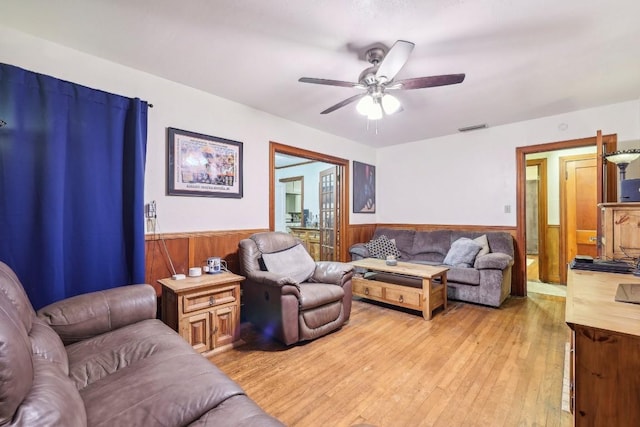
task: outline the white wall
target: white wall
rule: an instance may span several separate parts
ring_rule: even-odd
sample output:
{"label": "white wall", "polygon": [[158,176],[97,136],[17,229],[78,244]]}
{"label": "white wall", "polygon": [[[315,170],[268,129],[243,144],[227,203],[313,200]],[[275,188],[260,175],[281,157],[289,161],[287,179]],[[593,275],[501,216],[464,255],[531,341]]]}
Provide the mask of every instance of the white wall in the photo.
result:
{"label": "white wall", "polygon": [[[514,226],[516,221],[515,147],[594,136],[599,128],[604,134],[617,133],[620,148],[635,146],[640,138],[640,101],[634,101],[461,134],[403,144],[376,150],[358,143],[321,132],[179,84],[0,26],[0,61],[88,86],[130,97],[139,97],[155,105],[149,112],[145,201],[157,200],[160,232],[267,228],[269,207],[268,182],[269,177],[268,144],[270,140],[347,159],[377,165],[376,214],[350,214],[351,224],[378,222],[493,225]],[[244,199],[226,199],[166,196],[166,130],[168,126],[244,142]],[[626,177],[634,179],[635,168],[639,166],[632,164]],[[505,204],[511,207],[511,213],[504,213]]]}
{"label": "white wall", "polygon": [[[640,133],[640,100],[622,103],[476,131],[420,141],[379,149],[377,153],[377,221],[383,223],[471,224],[482,225],[516,226],[516,147],[527,146],[595,136],[599,129],[604,134],[617,134],[618,149],[639,147]],[[637,169],[631,170],[632,163],[626,178],[634,178]],[[505,206],[510,206],[510,213],[505,213]]]}
{"label": "white wall", "polygon": [[[269,140],[331,155],[337,157],[374,163],[376,150],[364,145],[315,130],[216,96],[44,40],[0,26],[0,62],[9,64],[102,90],[130,97],[137,97],[152,103],[155,107],[149,110],[148,129],[147,167],[145,181],[145,201],[157,200],[158,220],[161,232],[181,232],[211,230],[269,228],[269,196],[268,192],[269,168]],[[243,142],[244,158],[244,198],[236,199],[166,196],[166,127],[172,127]],[[365,223],[373,221],[371,216],[351,214],[351,223]]]}

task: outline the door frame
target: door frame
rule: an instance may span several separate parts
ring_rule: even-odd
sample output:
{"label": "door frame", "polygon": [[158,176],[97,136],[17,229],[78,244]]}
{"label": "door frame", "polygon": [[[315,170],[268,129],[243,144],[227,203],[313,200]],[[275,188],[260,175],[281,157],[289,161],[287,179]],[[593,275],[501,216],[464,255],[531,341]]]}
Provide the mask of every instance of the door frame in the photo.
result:
{"label": "door frame", "polygon": [[[548,225],[547,220],[548,211],[547,198],[547,159],[544,158],[526,160],[526,166],[536,166],[538,171],[538,257],[538,276],[541,282],[548,282],[549,272],[547,253],[547,241],[546,237]],[[525,252],[526,250],[526,240],[525,242]]]}
{"label": "door frame", "polygon": [[339,246],[336,250],[337,260],[342,261],[347,260],[348,249],[345,244],[348,224],[349,200],[349,160],[280,143],[270,140],[269,147],[270,152],[269,157],[269,228],[271,231],[275,230],[275,157],[276,153],[285,154],[336,165],[338,168],[338,179],[336,184],[338,185],[340,194],[336,202],[340,203],[339,216],[340,236],[338,244]]}
{"label": "door frame", "polygon": [[607,197],[602,200],[617,200],[617,174],[616,165],[610,162],[604,163],[602,155],[605,145],[607,153],[617,150],[617,134],[603,135],[598,129],[596,137],[584,138],[525,146],[516,148],[516,195],[517,199],[516,220],[516,259],[513,269],[514,278],[512,289],[512,296],[527,296],[526,271],[526,216],[526,155],[542,152],[560,150],[585,146],[596,145],[598,172],[598,198]]}

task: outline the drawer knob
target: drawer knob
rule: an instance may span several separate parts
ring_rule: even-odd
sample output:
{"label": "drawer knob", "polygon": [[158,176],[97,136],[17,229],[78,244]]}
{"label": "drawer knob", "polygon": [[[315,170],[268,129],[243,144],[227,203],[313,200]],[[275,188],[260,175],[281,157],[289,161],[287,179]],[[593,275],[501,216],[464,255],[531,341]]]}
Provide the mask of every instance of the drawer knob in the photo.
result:
{"label": "drawer knob", "polygon": [[209,305],[212,306],[215,304],[215,298],[212,296],[210,296],[209,301]]}
{"label": "drawer knob", "polygon": [[403,303],[404,301],[403,295],[400,295],[399,298],[399,302]]}
{"label": "drawer knob", "polygon": [[365,287],[364,291],[365,295],[369,295],[369,288],[367,287]]}

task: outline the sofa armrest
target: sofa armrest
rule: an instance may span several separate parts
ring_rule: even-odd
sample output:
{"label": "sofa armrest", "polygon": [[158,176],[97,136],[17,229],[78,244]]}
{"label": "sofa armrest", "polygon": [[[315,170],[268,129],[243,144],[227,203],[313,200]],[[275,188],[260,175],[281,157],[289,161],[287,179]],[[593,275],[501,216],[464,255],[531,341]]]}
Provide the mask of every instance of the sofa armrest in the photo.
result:
{"label": "sofa armrest", "polygon": [[320,261],[316,263],[316,268],[309,281],[317,283],[323,283],[334,284],[342,286],[350,280],[353,274],[354,267],[350,264],[336,261]]}
{"label": "sofa armrest", "polygon": [[350,247],[349,251],[351,255],[352,260],[357,260],[370,257],[370,254],[366,246],[362,243],[356,243]]}
{"label": "sofa armrest", "polygon": [[491,253],[477,257],[475,261],[474,268],[481,270],[482,269],[492,269],[503,270],[509,266],[513,264],[513,258],[506,254],[497,252],[495,253]]}
{"label": "sofa armrest", "polygon": [[256,271],[245,273],[248,281],[280,289],[281,294],[293,294],[299,297],[300,296],[299,289],[299,283],[290,277],[276,274],[272,272],[259,270],[261,271]]}
{"label": "sofa armrest", "polygon": [[37,313],[39,317],[54,329],[66,345],[126,326],[143,320],[156,318],[157,303],[155,290],[151,285],[142,284],[140,285],[129,285],[80,295],[55,302],[40,309]]}

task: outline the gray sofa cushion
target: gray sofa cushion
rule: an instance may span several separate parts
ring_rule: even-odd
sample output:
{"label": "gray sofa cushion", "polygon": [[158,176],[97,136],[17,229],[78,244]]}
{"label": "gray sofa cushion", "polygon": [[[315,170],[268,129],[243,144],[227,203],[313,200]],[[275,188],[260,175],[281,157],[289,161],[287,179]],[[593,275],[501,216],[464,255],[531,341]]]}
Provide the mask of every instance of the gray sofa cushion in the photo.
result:
{"label": "gray sofa cushion", "polygon": [[477,255],[482,248],[482,246],[473,240],[466,238],[461,238],[452,243],[451,247],[448,252],[443,261],[443,264],[452,266],[463,267],[471,267],[473,264]]}
{"label": "gray sofa cushion", "polygon": [[[436,230],[434,231],[424,231],[416,232],[409,252],[414,258],[429,261],[442,261],[448,252],[451,245],[451,230]],[[434,254],[430,257],[424,255],[426,254]]]}
{"label": "gray sofa cushion", "polygon": [[476,243],[480,244],[482,248],[481,249],[477,255],[478,256],[486,255],[486,254],[490,253],[490,249],[488,241],[486,234],[484,234],[480,236],[474,239],[473,239]]}
{"label": "gray sofa cushion", "polygon": [[415,230],[398,229],[386,228],[377,228],[373,235],[373,239],[380,237],[381,235],[385,235],[386,237],[395,241],[397,249],[399,250],[401,258],[412,258],[408,256],[413,245]]}
{"label": "gray sofa cushion", "polygon": [[480,271],[473,268],[469,268],[451,267],[447,273],[447,280],[453,282],[476,286],[480,285]]}

